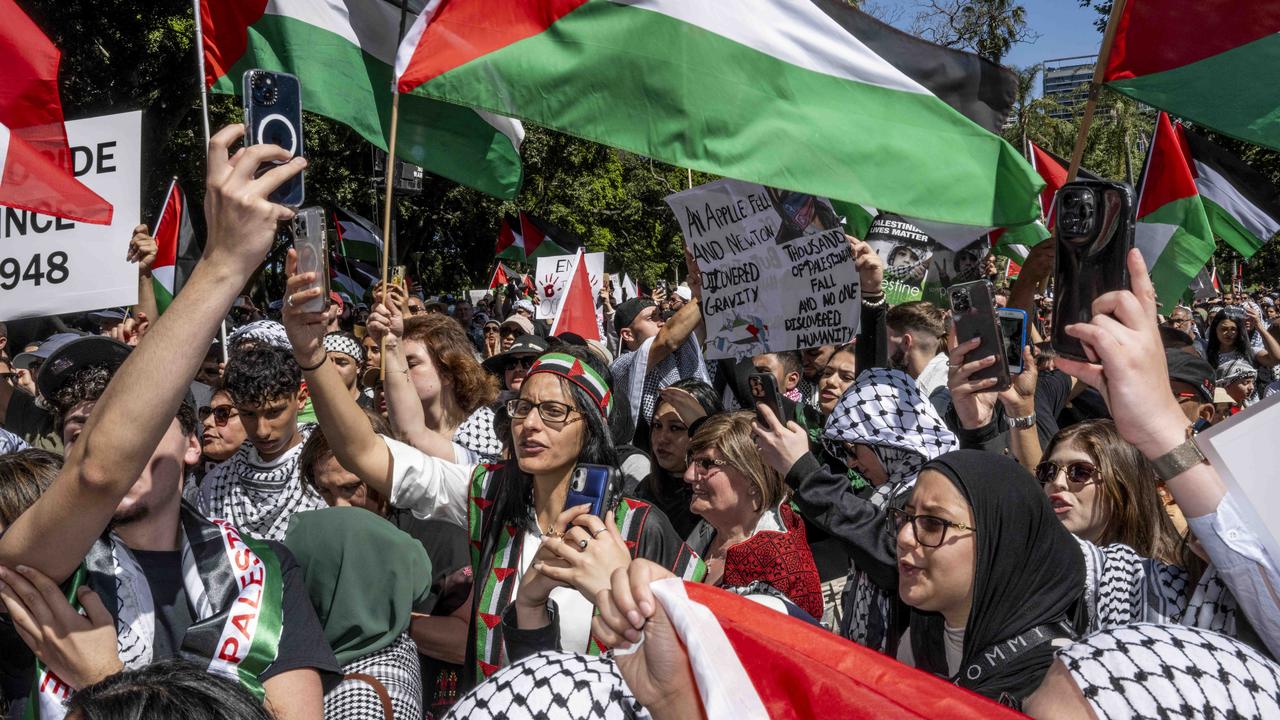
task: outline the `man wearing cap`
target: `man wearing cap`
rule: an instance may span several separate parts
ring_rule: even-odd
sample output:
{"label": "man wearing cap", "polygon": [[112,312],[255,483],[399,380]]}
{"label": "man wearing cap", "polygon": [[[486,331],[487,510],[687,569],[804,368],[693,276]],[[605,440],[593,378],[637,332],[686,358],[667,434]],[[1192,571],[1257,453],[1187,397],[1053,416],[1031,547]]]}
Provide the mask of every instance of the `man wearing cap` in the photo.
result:
{"label": "man wearing cap", "polygon": [[79,333],[58,333],[14,357],[13,368],[24,371],[30,380],[32,392],[6,383],[0,383],[0,425],[21,438],[31,446],[59,453],[63,452],[63,441],[57,426],[57,417],[48,410],[48,398],[40,400],[38,395],[40,391],[35,381],[41,367],[52,353],[83,335]]}
{"label": "man wearing cap", "polygon": [[547,352],[549,346],[546,340],[531,334],[527,334],[516,338],[508,350],[483,361],[482,366],[488,371],[502,379],[504,395],[499,398],[500,402],[518,393],[528,371],[539,356]]}
{"label": "man wearing cap", "polygon": [[1212,422],[1215,414],[1214,401],[1215,372],[1208,362],[1199,356],[1182,350],[1170,349],[1165,351],[1171,390],[1187,418],[1192,423],[1202,420],[1206,423]]}
{"label": "man wearing cap", "polygon": [[[65,700],[78,689],[124,669],[178,656],[212,665],[262,698],[276,719],[315,718],[323,715],[321,673],[339,670],[302,585],[302,571],[284,547],[252,539],[228,523],[211,521],[180,500],[185,468],[201,455],[193,408],[184,399],[209,342],[238,292],[256,271],[273,243],[279,223],[293,217],[293,211],[266,200],[269,193],[305,168],[305,161],[270,143],[246,147],[232,160],[228,148],[244,134],[243,125],[222,129],[209,143],[207,194],[208,235],[203,256],[180,293],[135,350],[103,337],[82,338],[50,355],[36,379],[43,390],[58,398],[68,450],[65,464],[47,491],[0,536],[0,596],[40,660],[31,697],[43,717],[59,717]],[[58,583],[68,583],[74,607],[86,606],[87,618],[70,612]],[[37,598],[54,611],[32,615],[22,598]],[[271,161],[283,162],[255,180],[255,169]]]}
{"label": "man wearing cap", "polygon": [[700,306],[701,285],[699,273],[695,265],[690,268],[689,279],[691,299],[667,321],[663,321],[656,304],[650,299],[633,298],[622,303],[615,309],[614,322],[619,338],[619,356],[611,366],[614,393],[626,396],[630,403],[633,419],[638,427],[652,416],[660,390],[684,378],[696,377],[709,383],[703,358],[694,332],[702,321]]}

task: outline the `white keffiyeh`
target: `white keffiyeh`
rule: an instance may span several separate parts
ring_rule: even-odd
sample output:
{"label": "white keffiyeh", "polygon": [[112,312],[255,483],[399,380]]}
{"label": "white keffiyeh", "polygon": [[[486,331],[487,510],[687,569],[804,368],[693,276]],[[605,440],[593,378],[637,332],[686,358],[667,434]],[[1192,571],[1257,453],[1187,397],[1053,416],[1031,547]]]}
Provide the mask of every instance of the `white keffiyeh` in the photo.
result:
{"label": "white keffiyeh", "polygon": [[272,461],[263,460],[251,444],[246,443],[231,458],[209,470],[205,476],[200,489],[198,507],[207,517],[226,519],[242,531],[259,538],[283,541],[291,516],[295,513],[328,507],[315,489],[301,481],[298,461],[305,440],[315,428],[315,424],[305,424],[298,429],[303,441]]}

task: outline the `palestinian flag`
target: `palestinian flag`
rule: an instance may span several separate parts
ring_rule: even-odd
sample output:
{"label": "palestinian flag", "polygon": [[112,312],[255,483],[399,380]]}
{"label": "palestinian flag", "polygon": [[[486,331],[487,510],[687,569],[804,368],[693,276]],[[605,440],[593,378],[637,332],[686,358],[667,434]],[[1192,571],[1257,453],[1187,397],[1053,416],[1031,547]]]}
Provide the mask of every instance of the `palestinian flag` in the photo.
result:
{"label": "palestinian flag", "polygon": [[586,340],[602,340],[600,329],[600,319],[597,314],[594,295],[582,248],[575,254],[574,267],[571,272],[556,314],[549,331],[549,336],[557,336],[564,333],[573,333]]}
{"label": "palestinian flag", "polygon": [[502,262],[498,262],[491,277],[488,288],[493,289],[507,285],[510,279],[511,275],[505,266]]}
{"label": "palestinian flag", "polygon": [[334,212],[334,226],[338,242],[338,253],[344,257],[375,264],[380,263],[383,246],[381,230],[372,222],[357,213],[338,207]]}
{"label": "palestinian flag", "polygon": [[540,257],[546,257],[571,254],[582,245],[581,239],[550,222],[541,219],[524,212],[519,212],[519,218],[523,248],[527,261],[533,261]]}
{"label": "palestinian flag", "polygon": [[1191,162],[1191,168],[1213,232],[1247,260],[1280,231],[1280,191],[1265,177],[1227,150],[1179,124],[1177,128],[1184,152]]}
{"label": "palestinian flag", "polygon": [[1150,271],[1158,300],[1164,308],[1171,310],[1189,287],[1191,282],[1212,256],[1215,245],[1208,219],[1186,156],[1166,112],[1161,112],[1143,172],[1138,201],[1136,235],[1136,242]]}
{"label": "palestinian flag", "polygon": [[1104,78],[1110,87],[1140,101],[1234,137],[1280,150],[1280,123],[1276,119],[1280,106],[1280,5],[1269,0],[1128,0],[1119,21]]}
{"label": "palestinian flag", "polygon": [[508,0],[453,0],[429,5],[406,36],[396,62],[399,90],[522,118],[574,135],[683,167],[818,196],[860,203],[928,220],[984,228],[1019,225],[1036,220],[1034,197],[1041,184],[1021,155],[983,124],[955,108],[951,94],[991,108],[1012,98],[983,88],[1012,93],[1012,75],[968,55],[917,41],[838,0],[792,0],[787,2],[656,0]]}
{"label": "palestinian flag", "polygon": [[1012,720],[1026,717],[998,703],[850,641],[792,615],[792,609],[775,598],[751,599],[705,584],[667,578],[651,583],[651,590],[689,654],[689,663],[707,720],[782,719],[828,717],[852,720],[948,718],[958,720]]}
{"label": "palestinian flag", "polygon": [[[397,5],[379,0],[199,0],[208,87],[217,93],[240,94],[243,71],[255,68],[292,73],[301,79],[303,108],[350,126],[370,143],[385,151],[390,129],[393,67],[400,26],[400,11]],[[439,176],[501,198],[515,198],[523,172],[518,152],[524,132],[519,122],[417,95],[400,99],[396,156]]]}
{"label": "palestinian flag", "polygon": [[521,224],[518,219],[509,215],[505,215],[500,226],[498,238],[495,247],[495,256],[517,262],[527,262]]}
{"label": "palestinian flag", "polygon": [[159,218],[154,226],[154,236],[157,242],[157,255],[152,267],[152,282],[159,312],[163,313],[182,288],[199,258],[201,251],[196,242],[184,193],[175,178],[171,182]]}

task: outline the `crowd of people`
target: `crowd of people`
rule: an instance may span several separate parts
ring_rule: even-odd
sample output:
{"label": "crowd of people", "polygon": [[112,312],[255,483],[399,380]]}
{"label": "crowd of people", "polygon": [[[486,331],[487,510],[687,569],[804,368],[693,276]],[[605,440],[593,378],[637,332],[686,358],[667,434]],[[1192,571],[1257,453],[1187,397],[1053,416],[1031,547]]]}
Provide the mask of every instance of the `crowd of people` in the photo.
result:
{"label": "crowd of people", "polygon": [[[1053,302],[1037,293],[1052,270],[1052,243],[1042,243],[998,301],[1031,313],[1024,367],[1007,390],[973,376],[996,361],[955,337],[945,309],[920,301],[888,307],[882,290],[883,262],[864,241],[848,238],[863,294],[854,342],[710,362],[702,354],[701,274],[690,256],[684,285],[617,303],[607,283],[598,300],[603,340],[554,335],[516,284],[478,301],[424,297],[405,285],[374,286],[365,305],[335,297],[321,313],[303,309],[325,294],[313,273],[298,273],[290,250],[284,295],[261,310],[242,292],[292,211],[268,201],[268,192],[306,166],[298,157],[255,179],[253,168],[289,155],[269,144],[228,152],[243,131],[233,125],[210,142],[206,249],[188,282],[163,315],[138,309],[9,324],[0,339],[0,696],[7,717],[340,718],[701,717],[708,691],[653,587],[668,577],[713,587],[774,611],[797,632],[840,636],[840,653],[860,646],[1035,717],[1280,717],[1280,570],[1236,497],[1189,442],[1193,434],[1280,390],[1276,293],[1228,292],[1190,307],[1158,308],[1139,253],[1130,254],[1131,289],[1096,298],[1092,322],[1068,327],[1095,362],[1058,357],[1048,343]],[[769,373],[783,396],[780,415],[751,395],[750,375]],[[599,509],[575,501],[593,467],[610,478]],[[155,245],[141,226],[130,247],[145,278]]]}

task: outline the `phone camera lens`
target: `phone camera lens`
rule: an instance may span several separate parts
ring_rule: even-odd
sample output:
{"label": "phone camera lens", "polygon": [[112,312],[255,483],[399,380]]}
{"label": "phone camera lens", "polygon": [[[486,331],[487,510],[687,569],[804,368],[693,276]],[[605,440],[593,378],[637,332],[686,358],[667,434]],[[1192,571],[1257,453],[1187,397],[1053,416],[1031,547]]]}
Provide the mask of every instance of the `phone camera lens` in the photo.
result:
{"label": "phone camera lens", "polygon": [[1095,222],[1095,198],[1092,192],[1069,192],[1063,198],[1062,211],[1060,215],[1060,221],[1063,230],[1067,235],[1078,236],[1088,235],[1093,229]]}
{"label": "phone camera lens", "polygon": [[275,105],[278,99],[279,93],[274,77],[268,74],[262,73],[254,73],[252,80],[252,90],[255,102],[260,105],[265,106],[271,106]]}
{"label": "phone camera lens", "polygon": [[952,308],[955,313],[965,313],[973,307],[967,292],[961,291],[952,294]]}

